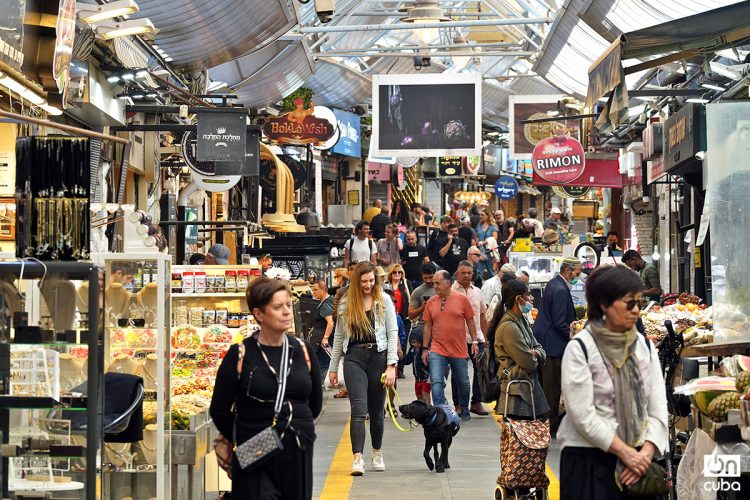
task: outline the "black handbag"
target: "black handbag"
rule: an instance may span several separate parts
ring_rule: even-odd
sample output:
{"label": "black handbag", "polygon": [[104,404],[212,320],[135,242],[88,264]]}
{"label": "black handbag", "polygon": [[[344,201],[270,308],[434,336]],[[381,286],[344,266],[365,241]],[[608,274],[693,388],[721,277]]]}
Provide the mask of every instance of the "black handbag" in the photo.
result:
{"label": "black handbag", "polygon": [[[271,372],[276,376],[278,384],[272,424],[243,443],[237,446],[235,450],[235,455],[242,470],[249,470],[259,466],[283,450],[282,440],[284,433],[291,423],[292,415],[291,405],[289,405],[289,416],[286,428],[279,434],[277,430],[278,418],[284,401],[290,365],[288,337],[284,335],[279,373],[271,366],[265,353],[258,343],[262,355]],[[235,435],[236,433],[236,415],[235,417]]]}

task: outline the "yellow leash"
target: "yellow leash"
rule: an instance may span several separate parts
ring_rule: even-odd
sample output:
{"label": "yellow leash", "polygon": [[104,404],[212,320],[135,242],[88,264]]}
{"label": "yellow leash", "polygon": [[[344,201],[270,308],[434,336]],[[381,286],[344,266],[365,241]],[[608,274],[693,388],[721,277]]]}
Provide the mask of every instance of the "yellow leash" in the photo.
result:
{"label": "yellow leash", "polygon": [[388,396],[388,389],[392,390],[400,406],[402,402],[395,388],[396,387],[389,387],[385,386],[385,382],[386,377],[385,372],[381,377],[381,381],[386,389],[386,400],[388,408],[389,413],[392,420],[397,429],[402,432],[413,432],[416,428],[416,424],[409,418],[409,429],[403,428],[398,422],[394,414],[394,413],[390,398]]}

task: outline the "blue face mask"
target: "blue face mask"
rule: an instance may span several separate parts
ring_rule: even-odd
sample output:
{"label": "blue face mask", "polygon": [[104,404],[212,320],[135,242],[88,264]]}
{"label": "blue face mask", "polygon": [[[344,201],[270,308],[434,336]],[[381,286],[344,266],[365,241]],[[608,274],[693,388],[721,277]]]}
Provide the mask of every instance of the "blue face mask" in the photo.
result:
{"label": "blue face mask", "polygon": [[520,309],[523,314],[527,314],[531,312],[533,308],[533,304],[529,302],[524,302],[520,307]]}

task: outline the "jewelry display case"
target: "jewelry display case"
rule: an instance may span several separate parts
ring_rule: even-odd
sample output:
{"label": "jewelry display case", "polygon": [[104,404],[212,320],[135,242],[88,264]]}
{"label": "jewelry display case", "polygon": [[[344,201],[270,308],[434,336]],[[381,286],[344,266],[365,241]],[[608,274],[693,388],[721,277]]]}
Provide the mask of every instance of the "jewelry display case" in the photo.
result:
{"label": "jewelry display case", "polygon": [[[169,255],[145,251],[120,254],[98,254],[93,257],[105,268],[104,301],[104,360],[105,382],[119,388],[123,384],[130,396],[129,381],[135,379],[140,387],[132,391],[131,402],[121,404],[127,414],[135,404],[131,423],[126,430],[123,425],[109,433],[105,427],[103,450],[103,499],[172,499],[170,436],[170,334],[171,309],[170,296],[171,260]],[[111,397],[108,391],[104,397]]]}
{"label": "jewelry display case", "polygon": [[101,492],[98,471],[102,426],[100,397],[88,398],[89,394],[100,394],[103,385],[98,314],[89,314],[99,310],[100,269],[91,263],[65,262],[42,262],[34,260],[0,262],[0,431],[4,445],[2,461],[2,495],[4,499],[14,492],[54,493],[54,498],[87,499],[100,498]]}

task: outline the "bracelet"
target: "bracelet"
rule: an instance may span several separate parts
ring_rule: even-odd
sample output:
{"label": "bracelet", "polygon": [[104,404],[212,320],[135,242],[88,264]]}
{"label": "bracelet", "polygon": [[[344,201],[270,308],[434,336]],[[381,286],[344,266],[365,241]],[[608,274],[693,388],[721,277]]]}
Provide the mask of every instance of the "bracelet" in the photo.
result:
{"label": "bracelet", "polygon": [[474,340],[473,339],[472,344],[477,344],[478,346],[478,340]]}

